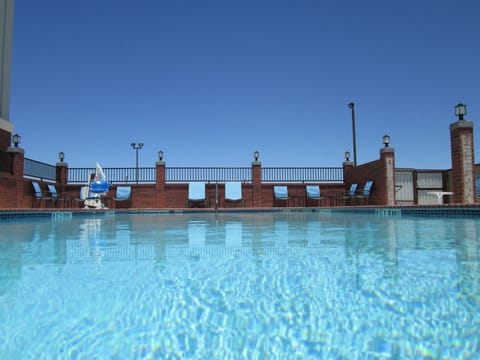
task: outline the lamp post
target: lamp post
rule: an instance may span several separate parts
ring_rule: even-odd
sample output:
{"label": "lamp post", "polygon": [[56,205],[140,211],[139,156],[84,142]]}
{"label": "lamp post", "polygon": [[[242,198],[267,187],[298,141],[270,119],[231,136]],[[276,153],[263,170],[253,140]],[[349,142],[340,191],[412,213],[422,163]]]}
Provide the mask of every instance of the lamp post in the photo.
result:
{"label": "lamp post", "polygon": [[460,103],[455,106],[455,115],[458,116],[458,120],[464,120],[464,115],[466,115],[466,105],[461,103]]}
{"label": "lamp post", "polygon": [[15,149],[16,147],[17,149],[20,142],[21,136],[17,134],[14,134],[12,137],[12,141],[14,145]]}
{"label": "lamp post", "polygon": [[254,161],[257,162],[259,161],[259,153],[258,151],[254,151]]}
{"label": "lamp post", "polygon": [[353,161],[355,167],[357,165],[357,161],[356,142],[356,137],[355,120],[355,116],[354,103],[352,102],[348,104],[348,106],[351,110],[352,118],[352,126],[353,146]]}
{"label": "lamp post", "polygon": [[386,134],[386,135],[383,136],[383,143],[385,147],[389,147],[390,140],[390,136]]}
{"label": "lamp post", "polygon": [[60,153],[59,151],[58,157],[60,162],[63,162],[65,158],[65,154],[62,150]]}
{"label": "lamp post", "polygon": [[351,155],[349,151],[346,151],[344,155],[345,157],[345,161],[348,162],[350,161],[350,157]]}
{"label": "lamp post", "polygon": [[136,183],[138,184],[139,179],[139,175],[138,158],[138,150],[142,148],[144,144],[142,143],[137,143],[139,144],[134,143],[130,143],[131,147],[136,151]]}

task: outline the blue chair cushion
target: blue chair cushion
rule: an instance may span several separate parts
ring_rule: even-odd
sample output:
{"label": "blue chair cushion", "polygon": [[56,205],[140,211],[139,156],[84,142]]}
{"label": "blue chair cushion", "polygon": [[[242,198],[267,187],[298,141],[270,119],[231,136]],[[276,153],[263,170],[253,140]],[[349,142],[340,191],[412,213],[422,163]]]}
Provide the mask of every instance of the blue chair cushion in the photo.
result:
{"label": "blue chair cushion", "polygon": [[274,186],[274,190],[275,198],[278,199],[288,199],[288,190],[287,186]]}

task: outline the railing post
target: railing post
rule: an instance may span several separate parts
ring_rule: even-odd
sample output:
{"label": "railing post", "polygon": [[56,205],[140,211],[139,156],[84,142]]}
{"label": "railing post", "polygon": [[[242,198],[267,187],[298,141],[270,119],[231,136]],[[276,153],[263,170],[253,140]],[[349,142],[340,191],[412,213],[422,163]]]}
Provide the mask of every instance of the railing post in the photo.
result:
{"label": "railing post", "polygon": [[252,162],[252,199],[253,207],[256,208],[262,207],[262,201],[263,203],[262,194],[262,173],[261,162],[257,160]]}
{"label": "railing post", "polygon": [[165,198],[165,183],[166,185],[165,167],[166,165],[164,160],[157,160],[156,163],[156,172],[155,195],[155,203],[157,208],[162,208],[166,207]]}

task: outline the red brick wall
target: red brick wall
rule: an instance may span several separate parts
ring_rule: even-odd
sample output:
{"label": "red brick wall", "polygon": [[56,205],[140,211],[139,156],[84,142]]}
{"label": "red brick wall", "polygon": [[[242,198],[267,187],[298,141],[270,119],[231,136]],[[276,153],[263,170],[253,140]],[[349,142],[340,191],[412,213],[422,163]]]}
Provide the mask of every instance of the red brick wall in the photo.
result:
{"label": "red brick wall", "polygon": [[[158,208],[185,208],[188,195],[188,184],[166,184],[164,191],[164,206],[158,207],[156,203],[156,184],[133,184],[132,189],[132,196],[130,204],[118,203],[114,206],[110,200],[115,196],[116,186],[108,191],[106,203],[108,207],[125,207],[153,209]],[[0,174],[0,208],[30,208],[34,202],[34,191],[30,180],[22,178],[19,182],[7,174]],[[261,184],[261,195],[262,203],[257,206],[254,206],[253,195],[253,187],[251,183],[243,183],[242,191],[245,207],[261,207],[268,208],[274,206],[273,189],[274,184]],[[329,206],[329,197],[334,197],[343,192],[344,184],[320,184],[321,192],[324,199],[323,205]],[[305,197],[305,184],[281,184],[288,186],[290,196],[303,199],[295,205],[301,206]],[[79,199],[81,185],[66,185],[56,184],[57,190],[64,193],[74,199]],[[241,207],[241,203],[225,205],[225,184],[218,184],[218,207]],[[206,184],[206,194],[210,208],[215,208],[216,184]],[[48,194],[46,182],[39,182],[43,191]],[[17,185],[22,190],[17,194]],[[74,201],[74,205],[79,206],[79,201]],[[292,207],[295,202],[291,202]],[[312,203],[308,205],[317,205]]]}
{"label": "red brick wall", "polygon": [[369,200],[369,205],[383,205],[387,203],[386,195],[383,190],[386,188],[385,178],[385,165],[384,160],[381,159],[353,167],[346,172],[347,176],[344,180],[345,186],[344,192],[347,193],[352,183],[358,183],[358,191],[362,190],[365,183],[370,180],[374,180],[374,183]]}
{"label": "red brick wall", "polygon": [[17,185],[17,181],[8,174],[0,174],[0,208],[17,208]]}
{"label": "red brick wall", "polygon": [[[155,184],[132,184],[132,200],[118,205],[127,205],[132,208],[186,208],[188,193],[188,184],[165,184],[165,165],[157,165],[157,177],[159,181]],[[384,187],[384,168],[380,159],[360,166],[350,168],[345,172],[346,180],[346,185],[339,183],[320,184],[321,192],[324,199],[322,205],[335,205],[332,199],[345,192],[345,186],[349,187],[352,182],[357,182],[362,186],[367,180],[374,179],[377,190],[372,192],[370,204],[383,204],[385,200],[380,190]],[[4,173],[0,179],[0,208],[31,208],[34,198],[34,192],[30,180],[23,178],[23,154],[15,153],[14,174]],[[243,196],[246,207],[267,208],[275,206],[273,192],[274,183],[261,183],[261,165],[252,165],[252,183],[243,183]],[[67,166],[58,166],[57,171],[57,190],[74,199],[79,199],[81,185],[73,185],[65,184]],[[306,184],[296,183],[283,184],[288,187],[291,199],[290,206],[304,206]],[[211,208],[216,207],[216,184],[206,184],[206,196]],[[223,184],[218,184],[218,207],[224,207],[225,189]],[[106,202],[107,206],[114,207],[113,202],[109,200],[115,196],[116,185],[108,192]],[[43,190],[48,194],[46,183],[39,182]],[[228,204],[228,206],[242,206],[239,204]],[[72,202],[78,206],[80,202]]]}

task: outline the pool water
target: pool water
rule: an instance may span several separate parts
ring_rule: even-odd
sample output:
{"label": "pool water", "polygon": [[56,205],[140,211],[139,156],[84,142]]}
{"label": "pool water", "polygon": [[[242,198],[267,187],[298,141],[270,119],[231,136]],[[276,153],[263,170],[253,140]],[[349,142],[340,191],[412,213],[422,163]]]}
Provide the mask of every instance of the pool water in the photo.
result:
{"label": "pool water", "polygon": [[0,359],[404,359],[472,359],[480,357],[480,220],[476,218],[381,217],[372,215],[331,213],[327,212],[292,212],[180,214],[124,214],[46,219],[3,221],[0,230]]}

